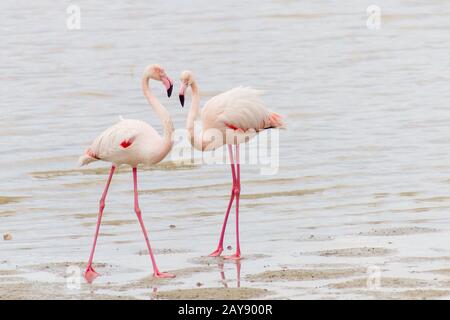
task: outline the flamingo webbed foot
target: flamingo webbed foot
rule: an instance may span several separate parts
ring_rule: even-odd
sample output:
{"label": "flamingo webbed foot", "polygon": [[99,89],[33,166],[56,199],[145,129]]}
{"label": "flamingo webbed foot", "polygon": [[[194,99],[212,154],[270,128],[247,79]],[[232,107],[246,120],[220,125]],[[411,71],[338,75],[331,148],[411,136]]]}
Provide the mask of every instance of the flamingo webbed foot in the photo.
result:
{"label": "flamingo webbed foot", "polygon": [[208,255],[210,257],[219,257],[223,251],[223,248],[222,247],[218,247],[216,250]]}
{"label": "flamingo webbed foot", "polygon": [[94,279],[98,277],[100,274],[94,270],[92,266],[91,265],[87,266],[84,276],[85,280],[89,283],[92,283]]}
{"label": "flamingo webbed foot", "polygon": [[177,275],[165,272],[161,272],[157,271],[158,272],[155,272],[153,276],[156,278],[175,278],[176,276]]}
{"label": "flamingo webbed foot", "polygon": [[237,253],[229,256],[225,256],[222,258],[229,260],[241,260],[242,258],[240,254],[241,253]]}

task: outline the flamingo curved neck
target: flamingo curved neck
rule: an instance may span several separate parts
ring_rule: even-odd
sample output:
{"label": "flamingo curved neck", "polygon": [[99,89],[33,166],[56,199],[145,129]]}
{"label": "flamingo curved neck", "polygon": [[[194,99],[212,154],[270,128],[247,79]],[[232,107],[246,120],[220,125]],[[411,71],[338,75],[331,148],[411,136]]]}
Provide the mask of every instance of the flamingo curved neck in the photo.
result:
{"label": "flamingo curved neck", "polygon": [[188,133],[188,137],[191,144],[196,150],[204,151],[208,145],[208,141],[203,141],[203,130],[199,133],[195,133],[194,122],[197,117],[199,113],[200,105],[200,99],[198,87],[196,81],[193,81],[191,85],[192,95],[192,100],[189,112],[187,119],[186,126]]}
{"label": "flamingo curved neck", "polygon": [[163,133],[163,143],[160,151],[161,160],[167,155],[171,148],[173,143],[172,139],[174,128],[172,121],[168,112],[151,92],[149,84],[149,77],[144,76],[141,83],[144,95],[149,103],[153,108],[153,109],[158,116],[162,124],[164,132]]}

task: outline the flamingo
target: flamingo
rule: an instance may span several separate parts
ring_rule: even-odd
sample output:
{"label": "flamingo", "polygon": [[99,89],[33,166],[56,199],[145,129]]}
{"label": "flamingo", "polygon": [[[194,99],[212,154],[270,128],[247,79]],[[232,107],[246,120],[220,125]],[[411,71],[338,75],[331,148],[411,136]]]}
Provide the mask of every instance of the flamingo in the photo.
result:
{"label": "flamingo", "polygon": [[[223,253],[223,240],[230,211],[235,199],[236,225],[236,253],[223,258],[237,260],[241,259],[241,251],[239,237],[239,204],[241,188],[240,175],[239,145],[248,141],[263,130],[273,128],[284,128],[282,116],[269,110],[260,99],[261,91],[246,87],[237,87],[213,97],[205,104],[201,113],[202,130],[199,134],[194,131],[194,121],[198,115],[200,97],[197,83],[191,71],[184,71],[181,75],[181,86],[179,94],[180,104],[184,106],[186,88],[190,87],[192,92],[192,101],[186,123],[189,141],[194,148],[203,152],[215,149],[227,144],[231,164],[232,186],[230,198],[221,231],[217,248],[208,256],[217,257]],[[236,148],[233,154],[233,144]]]}
{"label": "flamingo", "polygon": [[159,271],[142,217],[142,213],[138,203],[137,169],[138,164],[153,165],[159,163],[171,150],[173,143],[172,136],[174,128],[169,114],[150,90],[149,83],[150,79],[162,82],[169,98],[173,88],[173,83],[162,67],[156,64],[145,67],[141,82],[144,95],[158,116],[163,126],[164,132],[162,136],[152,127],[144,121],[131,119],[122,119],[101,133],[79,159],[80,166],[99,160],[112,163],[107,182],[100,200],[98,217],[94,239],[89,259],[84,275],[87,281],[91,282],[99,275],[92,266],[95,249],[107,194],[113,175],[117,167],[124,164],[132,167],[134,187],[134,209],[144,236],[152,264],[154,277],[163,278],[172,278],[176,275]]}

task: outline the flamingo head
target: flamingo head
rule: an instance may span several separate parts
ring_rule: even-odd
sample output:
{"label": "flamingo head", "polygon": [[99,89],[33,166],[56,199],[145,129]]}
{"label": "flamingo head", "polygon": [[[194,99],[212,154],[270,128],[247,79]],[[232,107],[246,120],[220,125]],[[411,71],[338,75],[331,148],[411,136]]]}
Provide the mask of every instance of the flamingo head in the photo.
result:
{"label": "flamingo head", "polygon": [[165,71],[160,65],[156,64],[152,64],[148,66],[147,66],[144,72],[144,76],[148,78],[149,79],[151,79],[162,82],[167,92],[168,97],[170,97],[173,89],[173,84],[172,80],[168,77]]}
{"label": "flamingo head", "polygon": [[191,86],[194,81],[193,73],[191,71],[185,70],[187,71],[183,71],[180,78],[181,84],[179,95],[180,102],[183,108],[184,105],[184,96],[186,89],[190,86]]}

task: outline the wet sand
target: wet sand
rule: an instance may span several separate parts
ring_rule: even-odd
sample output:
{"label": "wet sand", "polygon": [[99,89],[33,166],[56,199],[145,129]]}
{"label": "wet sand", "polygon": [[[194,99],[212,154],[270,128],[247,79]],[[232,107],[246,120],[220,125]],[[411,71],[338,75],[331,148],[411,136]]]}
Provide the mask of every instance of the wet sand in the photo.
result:
{"label": "wet sand", "polygon": [[313,269],[289,269],[273,271],[268,271],[261,273],[248,276],[248,279],[253,282],[261,281],[262,282],[269,282],[292,281],[301,281],[330,279],[359,275],[363,274],[367,270],[363,269],[323,269],[315,268]]}
{"label": "wet sand", "polygon": [[[188,250],[156,248],[158,256],[175,255],[191,266],[178,269],[169,270],[178,276],[174,279],[156,279],[149,275],[142,276],[142,266],[95,262],[95,268],[102,275],[91,284],[86,283],[80,276],[76,275],[77,288],[71,288],[68,282],[71,278],[70,268],[75,268],[76,272],[81,272],[85,266],[85,262],[56,262],[13,266],[8,260],[0,260],[0,299],[201,299],[258,299],[275,298],[280,299],[317,298],[340,299],[344,298],[387,299],[433,299],[450,298],[450,268],[435,268],[450,260],[450,256],[435,256],[397,257],[394,250],[381,247],[356,247],[302,252],[297,253],[295,259],[306,261],[293,267],[292,263],[277,268],[270,254],[249,254],[239,262],[229,261],[223,259],[197,256]],[[412,236],[401,227],[396,232],[394,228],[385,235],[379,232],[373,237]],[[377,265],[379,276],[379,283],[375,286],[371,284],[373,280],[370,269]],[[136,252],[135,256],[147,257],[145,250]],[[110,250],[108,255],[115,255]],[[318,244],[324,241],[319,239]]]}
{"label": "wet sand", "polygon": [[196,289],[174,290],[157,293],[155,295],[156,298],[163,299],[177,299],[194,300],[198,299],[203,300],[237,300],[260,299],[267,295],[267,290],[263,289],[249,288],[206,288],[204,289]]}

